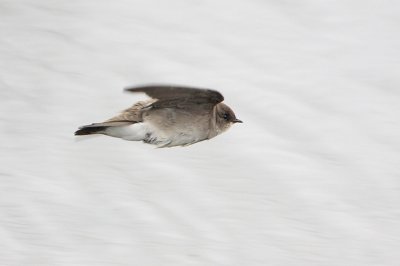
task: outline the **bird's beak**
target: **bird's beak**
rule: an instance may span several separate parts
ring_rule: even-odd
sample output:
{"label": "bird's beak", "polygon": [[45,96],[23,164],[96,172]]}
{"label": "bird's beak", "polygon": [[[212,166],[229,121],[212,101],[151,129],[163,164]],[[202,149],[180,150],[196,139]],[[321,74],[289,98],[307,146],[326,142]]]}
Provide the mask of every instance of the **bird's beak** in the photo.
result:
{"label": "bird's beak", "polygon": [[236,123],[244,123],[242,121],[236,118],[231,122]]}

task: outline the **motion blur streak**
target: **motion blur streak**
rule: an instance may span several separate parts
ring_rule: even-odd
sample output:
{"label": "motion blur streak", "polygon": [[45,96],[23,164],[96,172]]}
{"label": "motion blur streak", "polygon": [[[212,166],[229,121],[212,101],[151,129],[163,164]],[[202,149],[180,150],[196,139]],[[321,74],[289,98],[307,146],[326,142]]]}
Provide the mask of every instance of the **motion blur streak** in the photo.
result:
{"label": "motion blur streak", "polygon": [[[150,1],[102,1],[0,0],[0,265],[12,266],[29,265],[51,266],[168,265],[254,265],[355,266],[398,265],[400,241],[400,78],[399,1],[320,1],[316,0],[296,1],[198,1],[192,0]],[[245,123],[212,140],[184,148],[162,149],[112,138],[78,139],[71,135],[76,126],[101,120],[145,97],[122,93],[122,87],[149,83],[170,83],[213,88],[222,92],[236,113]]]}

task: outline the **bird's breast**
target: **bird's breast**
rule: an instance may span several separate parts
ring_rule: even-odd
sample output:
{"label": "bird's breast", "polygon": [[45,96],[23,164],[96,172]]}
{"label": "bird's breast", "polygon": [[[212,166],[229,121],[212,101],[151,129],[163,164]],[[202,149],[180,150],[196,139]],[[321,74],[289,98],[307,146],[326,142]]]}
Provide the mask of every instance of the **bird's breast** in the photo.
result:
{"label": "bird's breast", "polygon": [[206,114],[202,113],[193,114],[193,113],[182,110],[164,108],[166,109],[156,110],[153,112],[149,112],[144,115],[144,123],[148,124],[149,131],[145,140],[145,142],[164,147],[179,146],[189,145],[208,138],[209,132],[209,118]]}

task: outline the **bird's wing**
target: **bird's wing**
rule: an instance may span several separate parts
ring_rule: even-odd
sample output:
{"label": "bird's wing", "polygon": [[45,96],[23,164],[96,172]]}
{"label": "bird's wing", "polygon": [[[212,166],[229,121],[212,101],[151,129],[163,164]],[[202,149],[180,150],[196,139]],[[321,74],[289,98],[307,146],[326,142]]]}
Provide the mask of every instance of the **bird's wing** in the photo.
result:
{"label": "bird's wing", "polygon": [[158,100],[152,103],[152,107],[159,108],[178,107],[184,107],[188,105],[195,104],[205,104],[213,106],[223,101],[224,97],[218,91],[207,89],[198,88],[181,86],[167,85],[150,85],[146,86],[142,86],[125,88],[125,91],[136,93],[137,92],[142,92],[152,98],[156,99]]}

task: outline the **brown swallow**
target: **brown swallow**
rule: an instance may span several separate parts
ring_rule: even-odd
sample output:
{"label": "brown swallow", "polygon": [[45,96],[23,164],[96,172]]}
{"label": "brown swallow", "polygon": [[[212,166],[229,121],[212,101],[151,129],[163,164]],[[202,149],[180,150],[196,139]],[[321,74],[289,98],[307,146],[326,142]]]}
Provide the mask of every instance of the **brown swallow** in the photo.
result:
{"label": "brown swallow", "polygon": [[148,100],[137,102],[131,107],[125,110],[118,115],[104,122],[91,124],[80,127],[75,133],[75,135],[81,135],[102,134],[131,141],[141,141],[161,147],[186,146],[205,140],[210,139],[224,132],[234,123],[242,123],[242,120],[237,119],[232,109],[223,103],[224,97],[218,92],[214,90],[180,86],[158,85],[143,86],[126,88],[125,91],[136,93],[142,92],[152,98]]}

